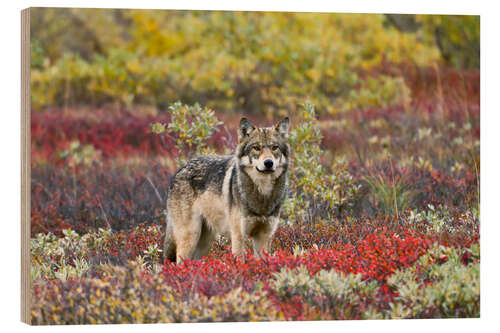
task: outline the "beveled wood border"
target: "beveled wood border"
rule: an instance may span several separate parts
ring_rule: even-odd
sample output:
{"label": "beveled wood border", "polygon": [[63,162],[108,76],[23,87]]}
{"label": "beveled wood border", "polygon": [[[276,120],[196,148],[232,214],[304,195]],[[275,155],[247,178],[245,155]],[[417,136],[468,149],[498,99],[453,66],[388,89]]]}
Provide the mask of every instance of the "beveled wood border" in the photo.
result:
{"label": "beveled wood border", "polygon": [[30,157],[31,146],[30,145],[30,122],[31,118],[30,113],[30,9],[28,8],[21,11],[21,321],[31,325],[31,304],[30,259],[31,259],[29,246],[30,242],[30,214],[31,180]]}

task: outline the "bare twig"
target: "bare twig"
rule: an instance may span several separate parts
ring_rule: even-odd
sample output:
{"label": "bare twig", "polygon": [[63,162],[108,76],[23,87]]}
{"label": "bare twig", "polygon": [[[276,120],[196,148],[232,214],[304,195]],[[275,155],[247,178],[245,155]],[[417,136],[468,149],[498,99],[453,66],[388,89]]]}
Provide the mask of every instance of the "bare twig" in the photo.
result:
{"label": "bare twig", "polygon": [[156,187],[148,176],[144,177],[147,179],[149,183],[152,187],[154,190],[157,197],[161,204],[162,202],[163,204],[163,200],[159,192]]}
{"label": "bare twig", "polygon": [[112,229],[111,226],[111,225],[107,217],[107,215],[104,210],[98,197],[97,199],[96,197],[97,201],[97,202],[103,214],[103,216],[107,225],[110,230]]}
{"label": "bare twig", "polygon": [[32,183],[39,186],[47,195],[49,198],[53,199],[53,195],[39,182],[35,180],[32,180]]}

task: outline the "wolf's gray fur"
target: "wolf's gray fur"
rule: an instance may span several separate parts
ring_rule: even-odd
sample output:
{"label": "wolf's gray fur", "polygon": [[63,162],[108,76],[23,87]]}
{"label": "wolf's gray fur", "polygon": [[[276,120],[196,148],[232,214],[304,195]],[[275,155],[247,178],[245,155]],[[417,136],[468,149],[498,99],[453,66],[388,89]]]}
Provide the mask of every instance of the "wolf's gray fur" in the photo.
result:
{"label": "wolf's gray fur", "polygon": [[273,127],[263,128],[256,128],[244,117],[240,122],[239,135],[239,143],[234,155],[226,156],[209,155],[195,158],[178,170],[169,182],[167,205],[167,223],[164,250],[165,258],[179,262],[183,259],[201,258],[207,254],[216,235],[221,234],[231,239],[232,251],[235,255],[243,255],[245,237],[250,237],[253,241],[255,255],[260,256],[263,249],[269,249],[273,235],[278,225],[280,210],[287,190],[287,173],[290,157],[290,150],[288,142],[288,133],[289,121],[287,117]]}

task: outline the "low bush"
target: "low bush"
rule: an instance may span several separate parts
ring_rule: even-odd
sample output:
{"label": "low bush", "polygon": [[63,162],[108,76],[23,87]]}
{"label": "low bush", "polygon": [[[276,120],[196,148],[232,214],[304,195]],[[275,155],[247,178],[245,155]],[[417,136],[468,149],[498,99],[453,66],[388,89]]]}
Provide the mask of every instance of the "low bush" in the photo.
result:
{"label": "low bush", "polygon": [[254,293],[250,294],[237,289],[231,291],[224,295],[212,297],[200,296],[186,297],[164,283],[161,275],[144,275],[141,267],[133,262],[124,267],[112,266],[106,268],[106,274],[96,278],[76,280],[72,279],[65,282],[49,282],[43,285],[35,286],[33,290],[34,301],[31,312],[32,323],[36,325],[84,324],[135,323],[190,322],[235,321],[254,321],[277,320],[282,318],[272,306],[271,301],[262,293]]}
{"label": "low bush", "polygon": [[[38,236],[31,250],[35,262],[47,261],[47,267],[55,274],[33,275],[33,296],[32,319],[35,324],[134,323],[168,322],[281,320],[408,318],[427,318],[457,316],[474,317],[478,315],[479,307],[478,267],[479,254],[477,243],[469,248],[450,248],[431,244],[429,240],[420,237],[391,235],[387,233],[369,235],[354,246],[337,244],[330,249],[302,249],[298,247],[292,252],[281,250],[259,259],[248,253],[245,258],[234,257],[228,249],[222,255],[193,261],[187,260],[178,266],[168,261],[159,266],[158,251],[149,243],[141,253],[118,266],[112,263],[106,252],[116,250],[113,233],[101,230],[99,235],[79,237],[68,230],[63,239]],[[86,271],[69,275],[58,263],[65,260],[68,267],[77,265],[78,256],[85,257],[88,247],[98,248],[108,260],[97,262]],[[157,234],[158,230],[148,229],[150,233]],[[60,256],[59,260],[53,261],[53,256]]]}
{"label": "low bush", "polygon": [[304,317],[312,316],[313,319],[318,319],[325,320],[332,319],[336,320],[343,319],[363,318],[366,308],[378,297],[379,289],[379,284],[375,281],[362,280],[362,274],[346,274],[332,270],[323,270],[312,276],[304,265],[292,270],[284,269],[274,275],[271,287],[277,298],[282,302],[290,302],[299,300],[307,305],[306,309],[311,312]]}
{"label": "low bush", "polygon": [[398,271],[389,278],[388,284],[396,290],[398,294],[395,298],[395,302],[391,304],[391,311],[388,317],[393,318],[445,318],[480,317],[480,284],[479,245],[475,244],[465,251],[458,251],[457,249],[440,246],[435,246],[417,261],[414,267],[402,271]]}

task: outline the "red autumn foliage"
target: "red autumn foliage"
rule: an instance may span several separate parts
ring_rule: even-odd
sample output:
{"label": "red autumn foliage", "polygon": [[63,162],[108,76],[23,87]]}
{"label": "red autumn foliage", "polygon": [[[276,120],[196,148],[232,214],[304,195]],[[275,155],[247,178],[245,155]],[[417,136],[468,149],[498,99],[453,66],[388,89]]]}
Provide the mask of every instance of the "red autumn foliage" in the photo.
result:
{"label": "red autumn foliage", "polygon": [[[304,265],[313,276],[320,270],[335,270],[346,273],[362,274],[364,280],[377,280],[383,286],[388,276],[398,269],[410,266],[423,254],[430,245],[430,241],[423,238],[409,235],[402,237],[386,232],[377,234],[372,234],[358,242],[357,246],[336,244],[333,249],[311,249],[305,255],[294,255],[285,250],[278,251],[271,256],[267,255],[259,259],[248,253],[246,258],[235,257],[228,251],[219,258],[211,257],[200,260],[185,260],[182,265],[166,262],[163,269],[164,281],[178,291],[192,295],[199,294],[207,296],[223,295],[232,290],[239,287],[248,292],[255,291],[256,284],[261,282],[266,290],[272,292],[268,282],[274,272],[279,272],[282,268],[293,269]],[[304,320],[304,300],[297,297],[288,300],[280,299],[276,294],[271,297],[280,311],[282,311],[287,319]],[[388,302],[394,296],[391,290],[385,286],[379,300],[382,306]]]}

